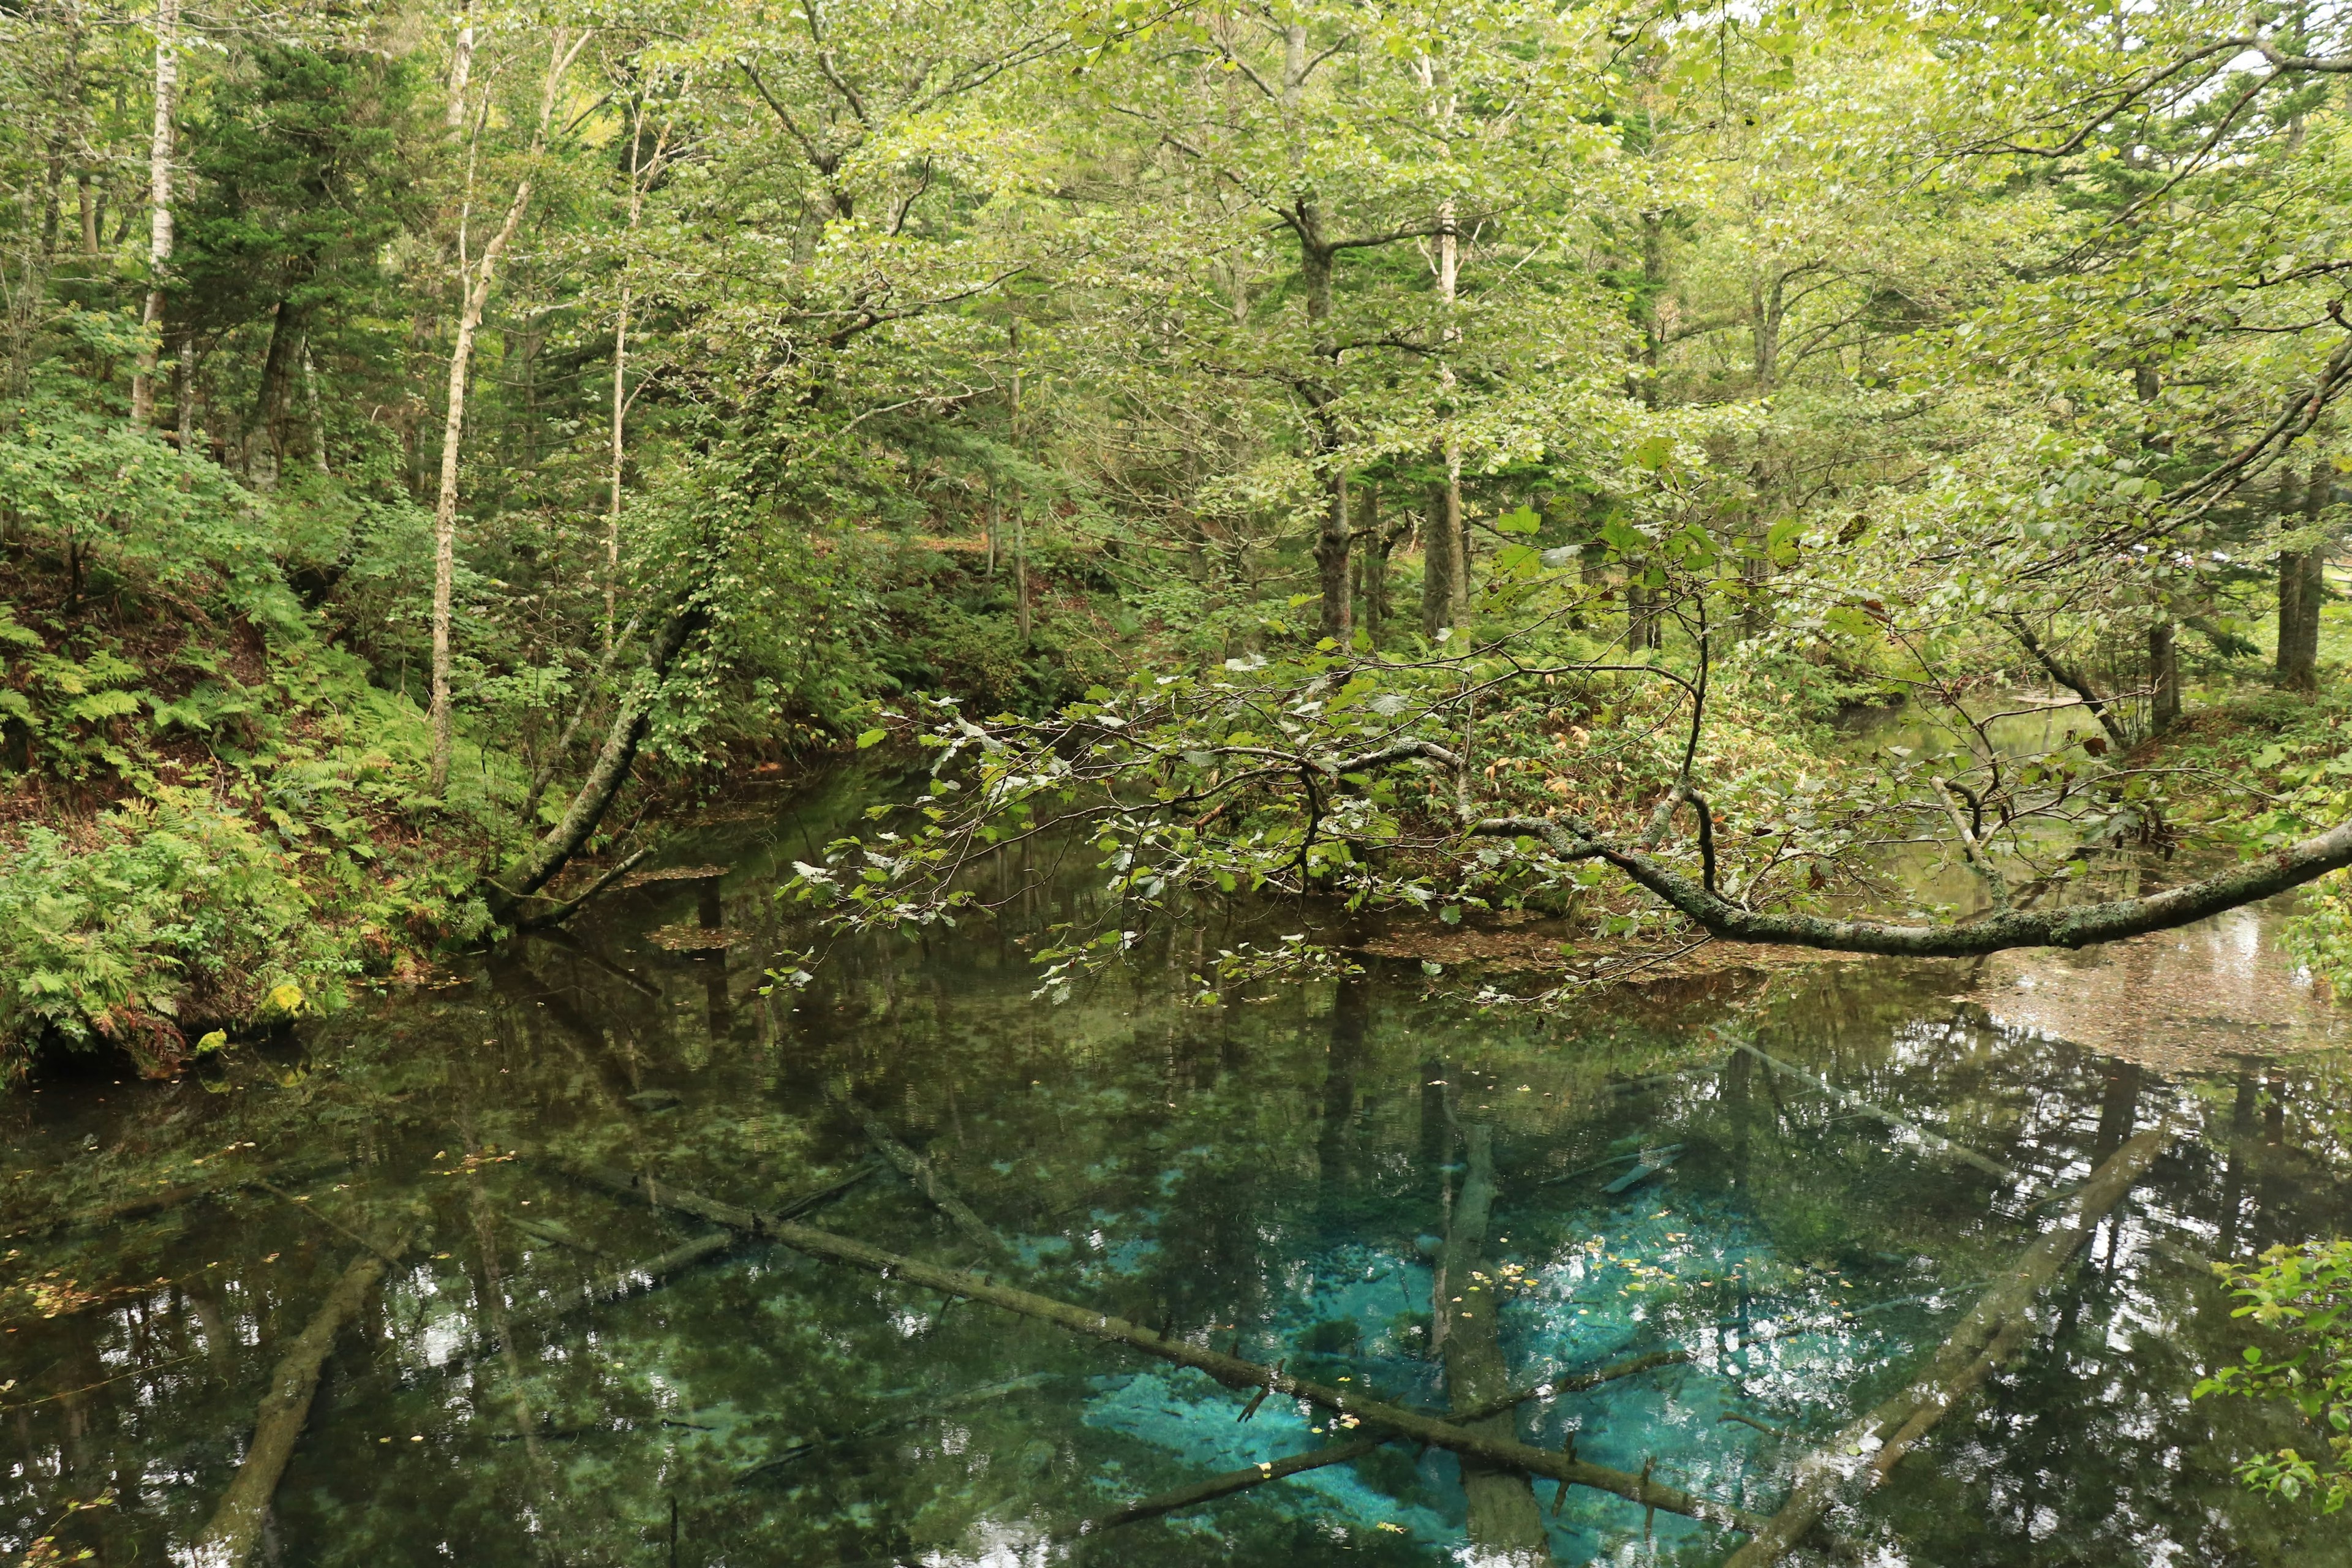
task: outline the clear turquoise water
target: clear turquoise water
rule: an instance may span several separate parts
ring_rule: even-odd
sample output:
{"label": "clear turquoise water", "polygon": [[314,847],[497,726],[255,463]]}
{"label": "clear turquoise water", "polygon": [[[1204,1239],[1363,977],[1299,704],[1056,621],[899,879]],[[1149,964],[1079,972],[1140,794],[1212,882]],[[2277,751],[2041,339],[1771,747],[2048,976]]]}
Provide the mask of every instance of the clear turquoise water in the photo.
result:
{"label": "clear turquoise water", "polygon": [[[1953,966],[1841,965],[1753,985],[1628,993],[1570,1017],[1483,1013],[1409,965],[1194,1005],[1188,973],[1231,936],[1213,912],[1143,945],[1135,968],[1056,1008],[1036,1000],[1025,944],[1090,896],[1084,864],[1054,869],[1003,925],[837,948],[804,994],[761,996],[764,964],[808,940],[770,900],[779,866],[830,835],[860,790],[847,781],[679,846],[677,863],[727,863],[725,958],[673,956],[646,933],[695,914],[679,883],[629,893],[570,942],[530,941],[320,1023],[298,1043],[239,1051],[211,1081],[128,1083],[92,1061],[0,1104],[9,1150],[0,1545],[13,1563],[45,1529],[101,1563],[165,1563],[185,1553],[236,1469],[269,1371],[360,1245],[408,1225],[422,1243],[341,1338],[277,1501],[263,1556],[276,1563],[1007,1564],[1064,1560],[1055,1532],[1127,1500],[1331,1440],[1314,1411],[1271,1400],[1246,1422],[1229,1391],[1058,1330],[760,1246],[472,1352],[485,1331],[699,1232],[566,1178],[565,1160],[629,1165],[733,1202],[765,1205],[824,1187],[869,1157],[861,1128],[829,1096],[850,1093],[933,1160],[1018,1252],[1013,1281],[1437,1409],[1447,1396],[1428,1338],[1434,1252],[1464,1177],[1462,1129],[1491,1127],[1498,1194],[1486,1258],[1515,1278],[1499,1339],[1517,1383],[1671,1347],[1691,1361],[1521,1410],[1520,1435],[1757,1510],[1776,1507],[1796,1457],[1898,1384],[2042,1222],[2029,1197],[1727,1050],[1706,1026],[1734,1016],[1772,1051],[2051,1184],[2078,1178],[2134,1129],[2177,1121],[2174,1148],[2049,1297],[2030,1350],[1836,1527],[1876,1563],[2347,1563],[2348,1531],[2238,1489],[2231,1461],[2308,1436],[2268,1408],[2188,1400],[2199,1372],[2243,1341],[2196,1259],[2345,1227],[2347,1063],[2325,1053],[2169,1078],[1989,1023]],[[1120,1563],[1482,1562],[1451,1458],[1395,1448],[1102,1537],[1085,1560]],[[1556,1562],[1717,1562],[1729,1538],[1604,1496],[1538,1489]],[[814,1217],[879,1246],[963,1267],[979,1256],[907,1183],[883,1174]],[[66,1217],[226,1168],[274,1182],[77,1226]],[[1672,1165],[1613,1195],[1642,1148],[1675,1145]]]}

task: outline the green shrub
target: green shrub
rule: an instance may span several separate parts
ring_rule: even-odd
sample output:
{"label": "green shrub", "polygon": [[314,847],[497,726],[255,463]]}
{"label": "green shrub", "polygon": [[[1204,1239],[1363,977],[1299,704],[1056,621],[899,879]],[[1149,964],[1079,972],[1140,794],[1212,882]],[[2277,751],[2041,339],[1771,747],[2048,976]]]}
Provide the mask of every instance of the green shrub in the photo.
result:
{"label": "green shrub", "polygon": [[146,1066],[169,1065],[187,1054],[189,1026],[244,1019],[262,1012],[272,991],[292,984],[296,998],[332,1005],[361,963],[349,936],[324,924],[289,860],[240,816],[216,810],[199,791],[163,788],[156,797],[100,816],[75,838],[47,826],[31,826],[0,868],[0,973],[9,977],[0,994],[0,1077],[19,1078],[44,1038],[84,1047],[104,1041],[124,1047]]}

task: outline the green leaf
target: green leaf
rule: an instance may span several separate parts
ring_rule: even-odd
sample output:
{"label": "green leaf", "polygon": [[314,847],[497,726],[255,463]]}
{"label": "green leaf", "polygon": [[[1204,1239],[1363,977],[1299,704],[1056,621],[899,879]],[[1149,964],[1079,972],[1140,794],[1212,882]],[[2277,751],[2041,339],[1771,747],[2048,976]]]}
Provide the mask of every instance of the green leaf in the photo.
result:
{"label": "green leaf", "polygon": [[868,749],[887,739],[887,730],[877,728],[862,732],[856,739],[856,747],[861,750]]}

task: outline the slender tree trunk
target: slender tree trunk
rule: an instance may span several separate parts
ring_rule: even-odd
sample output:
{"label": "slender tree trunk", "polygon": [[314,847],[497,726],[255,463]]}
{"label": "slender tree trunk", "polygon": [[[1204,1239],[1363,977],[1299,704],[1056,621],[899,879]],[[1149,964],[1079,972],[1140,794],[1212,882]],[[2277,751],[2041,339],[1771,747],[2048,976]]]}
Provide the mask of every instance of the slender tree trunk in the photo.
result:
{"label": "slender tree trunk", "polygon": [[1334,455],[1327,483],[1326,504],[1315,552],[1318,568],[1320,596],[1320,628],[1323,637],[1345,647],[1350,640],[1352,626],[1352,601],[1350,576],[1351,541],[1349,535],[1349,474]]}
{"label": "slender tree trunk", "polygon": [[544,152],[562,78],[589,37],[585,31],[567,44],[567,28],[554,29],[536,130],[503,223],[470,267],[460,253],[461,311],[450,360],[439,489],[435,516],[435,575],[432,617],[431,759],[430,793],[438,798],[446,793],[454,746],[454,723],[450,700],[452,595],[458,478],[469,362],[499,260],[512,239],[530,200],[538,164]]}
{"label": "slender tree trunk", "polygon": [[2151,733],[2162,733],[2178,721],[2182,708],[2175,627],[2168,618],[2153,623],[2147,634],[2151,691]]}
{"label": "slender tree trunk", "polygon": [[1032,635],[1032,612],[1025,542],[1025,510],[1017,498],[1013,511],[1014,531],[1013,558],[1018,634],[1024,648],[1029,645]]}
{"label": "slender tree trunk", "polygon": [[327,441],[314,363],[306,336],[301,363],[304,388],[310,419],[311,449],[314,468],[322,476],[330,473]]}
{"label": "slender tree trunk", "polygon": [[[2325,600],[2325,564],[2328,552],[2315,541],[2308,550],[2281,552],[2278,563],[2278,640],[2275,663],[2280,684],[2287,689],[2306,693],[2316,691],[2316,668],[2322,605]],[[2332,486],[2329,469],[2323,460],[2314,465],[2307,478],[2301,510],[2310,523],[2315,523],[2326,509]]]}
{"label": "slender tree trunk", "polygon": [[194,452],[196,388],[195,384],[196,359],[193,336],[183,335],[178,349],[175,375],[175,408],[180,452],[192,457]]}
{"label": "slender tree trunk", "polygon": [[614,644],[619,594],[625,458],[625,429],[627,404],[625,379],[633,295],[629,271],[646,189],[663,163],[668,128],[666,124],[648,167],[641,164],[643,112],[633,118],[623,279],[615,321],[611,407],[610,450],[610,494],[606,537],[606,570],[604,638],[608,657]]}
{"label": "slender tree trunk", "polygon": [[[616,630],[619,591],[625,451],[625,384],[627,333],[632,300],[629,285],[623,283],[615,322],[611,403],[609,500],[606,533],[604,638],[606,654],[613,650]],[[632,231],[636,217],[633,168]]]}
{"label": "slender tree trunk", "polygon": [[172,180],[180,0],[157,0],[154,23],[153,121],[150,154],[151,225],[149,265],[150,284],[142,318],[148,340],[140,352],[131,388],[131,423],[133,428],[143,428],[152,423],[156,371],[165,303],[164,279],[173,248]]}
{"label": "slender tree trunk", "polygon": [[[1460,622],[1468,600],[1468,576],[1460,481],[1460,444],[1452,426],[1452,403],[1456,383],[1449,352],[1460,334],[1452,319],[1458,289],[1459,241],[1456,202],[1449,195],[1437,205],[1436,256],[1438,296],[1442,316],[1438,365],[1440,395],[1447,424],[1433,452],[1445,477],[1431,488],[1423,535],[1423,631],[1432,642]],[[1428,96],[1432,121],[1441,137],[1449,132],[1454,115],[1454,100],[1444,65],[1436,57],[1423,56],[1415,66],[1422,88]]]}
{"label": "slender tree trunk", "polygon": [[446,127],[454,132],[462,125],[465,118],[465,96],[468,85],[476,39],[472,22],[473,0],[460,0],[458,14],[459,27],[453,47],[448,85],[448,96],[446,120]]}

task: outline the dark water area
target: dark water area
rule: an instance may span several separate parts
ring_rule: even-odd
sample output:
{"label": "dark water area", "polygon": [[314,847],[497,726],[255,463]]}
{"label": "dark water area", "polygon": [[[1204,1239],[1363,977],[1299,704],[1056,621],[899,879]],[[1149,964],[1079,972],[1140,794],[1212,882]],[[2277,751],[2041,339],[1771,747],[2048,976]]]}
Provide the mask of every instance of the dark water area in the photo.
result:
{"label": "dark water area", "polygon": [[[1667,1349],[1689,1359],[1518,1408],[1517,1436],[1761,1513],[1778,1507],[1796,1460],[1904,1382],[2095,1165],[2141,1129],[2174,1127],[2170,1149],[2042,1300],[2027,1349],[1833,1526],[1864,1562],[1885,1564],[2352,1564],[2352,1530],[2237,1487],[2235,1460],[2317,1436],[2276,1407],[2188,1396],[2199,1375],[2248,1342],[2202,1261],[2346,1229],[2352,1205],[2352,1061],[2338,1048],[2155,1067],[2001,1023],[1967,964],[1839,964],[1717,990],[1621,992],[1562,1016],[1475,1007],[1455,977],[1378,961],[1361,977],[1201,994],[1192,977],[1240,936],[1211,913],[1139,942],[1129,966],[1057,1006],[1038,998],[1031,950],[1100,886],[1084,851],[1046,865],[1004,921],[836,946],[805,991],[762,994],[767,967],[813,940],[772,889],[850,820],[870,785],[850,777],[677,846],[677,864],[720,863],[721,952],[671,951],[698,931],[697,887],[672,880],[618,896],[572,938],[525,941],[172,1085],[124,1081],[85,1063],[0,1101],[6,1147],[0,1348],[0,1554],[16,1563],[43,1533],[103,1564],[192,1563],[279,1362],[364,1245],[414,1242],[337,1340],[256,1560],[282,1564],[596,1564],[1466,1563],[1514,1561],[1474,1521],[1455,1459],[1403,1445],[1070,1545],[1074,1525],[1146,1495],[1333,1442],[1328,1416],[1277,1397],[1257,1407],[1206,1378],[1041,1322],[752,1241],[630,1290],[629,1269],[710,1231],[574,1178],[581,1163],[641,1171],[730,1203],[774,1207],[875,1162],[861,1110],[927,1157],[1011,1250],[995,1258],[886,1164],[807,1221],[1431,1411],[1448,1406],[1447,1356],[1431,1353],[1449,1255],[1503,1300],[1490,1345],[1516,1386]],[[1535,1489],[1545,1550],[1558,1563],[1717,1563],[1738,1538],[1603,1494]],[[1715,1026],[1879,1109],[1869,1111],[1730,1045]],[[1492,1215],[1466,1254],[1466,1194],[1491,1174]],[[583,1309],[550,1312],[583,1286],[619,1282]]]}

